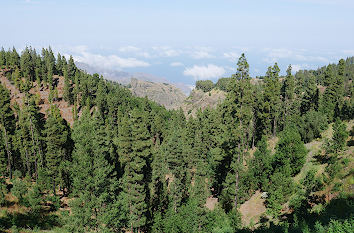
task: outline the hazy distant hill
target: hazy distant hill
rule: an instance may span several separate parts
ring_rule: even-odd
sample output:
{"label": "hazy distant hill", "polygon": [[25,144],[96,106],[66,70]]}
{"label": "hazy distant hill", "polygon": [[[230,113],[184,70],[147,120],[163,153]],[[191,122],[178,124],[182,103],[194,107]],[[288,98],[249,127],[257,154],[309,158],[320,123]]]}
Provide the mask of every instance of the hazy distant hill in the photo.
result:
{"label": "hazy distant hill", "polygon": [[107,79],[116,81],[126,86],[131,90],[133,94],[139,97],[143,97],[147,96],[149,99],[154,101],[164,106],[168,109],[175,109],[181,106],[181,105],[188,95],[190,94],[191,90],[187,85],[181,83],[173,84],[167,80],[150,74],[140,72],[131,74],[131,73],[121,71],[113,70],[109,70],[104,68],[94,67],[85,63],[80,62],[76,62],[76,65],[81,69],[91,74],[98,73],[103,76]]}
{"label": "hazy distant hill", "polygon": [[172,85],[168,83],[161,83],[139,80],[132,77],[130,85],[127,86],[132,92],[135,95],[139,97],[143,97],[147,96],[149,99],[154,101],[164,106],[168,109],[174,109],[179,108],[187,96],[179,89]]}
{"label": "hazy distant hill", "polygon": [[183,83],[172,83],[166,79],[150,74],[141,72],[131,73],[109,69],[92,66],[85,63],[79,62],[75,62],[78,68],[79,68],[86,71],[86,72],[90,74],[97,73],[104,76],[107,79],[116,81],[124,85],[128,85],[130,82],[132,77],[133,78],[140,80],[152,82],[157,83],[167,83],[173,85],[181,90],[185,95],[189,95],[191,91],[191,88]]}

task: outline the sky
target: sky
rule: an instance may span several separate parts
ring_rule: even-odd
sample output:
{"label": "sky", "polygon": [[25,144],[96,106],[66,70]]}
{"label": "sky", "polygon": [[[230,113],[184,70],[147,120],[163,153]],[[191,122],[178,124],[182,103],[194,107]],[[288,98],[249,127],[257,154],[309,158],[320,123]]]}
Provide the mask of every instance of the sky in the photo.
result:
{"label": "sky", "polygon": [[96,67],[133,73],[142,72],[164,78],[172,82],[193,85],[196,80],[209,79],[215,81],[221,77],[228,77],[235,72],[238,57],[244,52],[250,65],[251,76],[265,75],[267,67],[277,62],[284,74],[288,65],[292,63],[293,71],[304,69],[315,69],[321,66],[336,62],[341,58],[354,56],[354,0],[192,0],[96,0],[0,0],[0,45],[6,49],[14,46],[20,51],[28,45],[38,49],[51,46],[54,51],[66,55],[73,55],[74,59]]}

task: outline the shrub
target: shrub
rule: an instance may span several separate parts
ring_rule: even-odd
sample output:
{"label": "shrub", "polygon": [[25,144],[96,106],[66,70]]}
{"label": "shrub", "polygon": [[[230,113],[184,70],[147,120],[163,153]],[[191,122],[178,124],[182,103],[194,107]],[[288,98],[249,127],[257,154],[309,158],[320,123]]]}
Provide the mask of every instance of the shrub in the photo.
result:
{"label": "shrub", "polygon": [[214,83],[210,80],[200,80],[196,82],[196,89],[201,90],[204,92],[206,92],[211,91],[214,87]]}
{"label": "shrub", "polygon": [[229,91],[229,87],[230,81],[233,79],[229,78],[220,78],[215,85],[215,89],[216,88],[223,91],[227,92]]}

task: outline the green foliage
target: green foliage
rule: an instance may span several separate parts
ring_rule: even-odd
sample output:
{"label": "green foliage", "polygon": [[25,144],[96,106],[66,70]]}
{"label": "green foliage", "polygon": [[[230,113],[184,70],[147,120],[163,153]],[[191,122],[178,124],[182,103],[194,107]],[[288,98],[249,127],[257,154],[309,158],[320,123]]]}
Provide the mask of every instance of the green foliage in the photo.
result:
{"label": "green foliage", "polygon": [[61,118],[60,111],[56,105],[51,105],[49,110],[48,117],[45,123],[45,128],[44,132],[46,137],[46,159],[45,163],[47,168],[47,173],[51,180],[53,187],[53,192],[55,196],[55,190],[56,184],[62,183],[60,179],[62,174],[64,162],[68,157],[67,153],[68,154],[70,150],[68,143],[69,139],[69,132],[70,130],[66,122]]}
{"label": "green foliage", "polygon": [[337,118],[333,126],[332,147],[335,152],[342,151],[346,144],[346,139],[348,138],[349,134],[346,130],[346,124],[341,121],[341,120]]}
{"label": "green foliage", "polygon": [[277,150],[274,157],[273,163],[273,167],[275,171],[279,171],[283,173],[288,176],[293,176],[297,174],[301,169],[305,161],[305,156],[307,155],[307,151],[301,139],[300,135],[295,128],[289,127],[283,131],[277,146]]}
{"label": "green foliage", "polygon": [[[72,220],[77,231],[97,230],[101,228],[103,224],[113,225],[116,220],[108,216],[111,212],[112,205],[116,205],[117,200],[115,194],[117,182],[114,178],[113,167],[108,163],[109,153],[109,145],[110,141],[107,136],[106,128],[102,119],[97,113],[92,118],[87,108],[80,119],[74,127],[73,133],[73,137],[75,144],[75,149],[73,153],[73,164],[72,169],[73,189],[76,197],[71,204],[73,213]],[[114,222],[106,222],[107,219]]]}
{"label": "green foliage", "polygon": [[13,186],[11,189],[11,193],[17,198],[19,203],[22,205],[27,205],[27,202],[26,195],[28,192],[28,183],[25,179],[23,180],[18,177],[15,177],[13,180]]}
{"label": "green foliage", "polygon": [[[59,54],[55,57],[51,48],[43,49],[40,56],[32,47],[26,47],[19,56],[15,49],[0,50],[0,68],[7,67],[1,72],[22,92],[21,106],[11,100],[10,92],[0,85],[0,171],[3,178],[11,177],[12,170],[20,170],[27,178],[16,173],[11,191],[23,205],[30,207],[28,214],[6,214],[0,220],[7,230],[13,225],[20,231],[24,228],[35,231],[46,230],[74,232],[120,232],[124,231],[141,232],[236,232],[242,228],[238,209],[257,189],[269,193],[266,202],[268,212],[277,226],[264,224],[254,232],[320,232],[344,230],[340,227],[349,223],[350,207],[350,199],[346,198],[321,204],[317,203],[316,191],[320,190],[324,183],[336,182],[332,189],[341,191],[343,183],[336,180],[343,177],[350,160],[342,160],[342,154],[348,135],[345,129],[345,124],[337,120],[333,126],[334,132],[326,150],[325,171],[322,175],[311,169],[299,183],[294,182],[294,177],[302,169],[307,152],[303,144],[321,136],[321,132],[336,118],[352,120],[353,103],[351,81],[354,69],[352,59],[340,60],[338,65],[330,65],[315,71],[299,71],[293,76],[290,65],[284,78],[279,76],[280,70],[277,64],[269,68],[263,79],[254,83],[249,74],[249,65],[243,53],[238,61],[236,73],[230,77],[220,79],[215,85],[209,80],[196,82],[197,88],[209,93],[214,87],[227,92],[226,100],[216,108],[197,111],[196,116],[186,119],[182,110],[168,110],[144,98],[135,97],[125,88],[96,74],[90,75],[76,68],[72,56],[68,61]],[[49,86],[50,92],[48,102],[59,102],[57,76],[64,76],[63,98],[69,104],[73,104],[74,125],[72,131],[62,116],[67,111],[52,104],[44,116],[40,111],[38,94],[29,94]],[[44,211],[43,204],[51,205],[50,211],[57,211],[62,203],[60,199],[69,195],[72,214],[59,210],[65,221],[65,229],[54,213]],[[274,155],[267,147],[267,140],[271,135],[280,137]],[[211,196],[219,201],[213,211],[206,209],[205,203]],[[294,212],[283,218],[281,210],[286,201]],[[2,182],[0,186],[0,202],[3,202],[8,184]],[[251,157],[248,152],[256,143],[258,148]],[[339,220],[330,222],[333,215]],[[31,89],[35,81],[37,89]]]}
{"label": "green foliage", "polygon": [[[0,139],[2,152],[0,152],[0,157],[2,164],[0,168],[0,174],[5,175],[5,164],[7,164],[7,171],[10,177],[12,176],[12,170],[13,164],[12,160],[11,135],[14,134],[15,123],[14,118],[14,114],[10,106],[10,96],[9,91],[0,84],[0,128],[1,134]],[[6,150],[6,155],[4,154]]]}
{"label": "green foliage", "polygon": [[314,110],[311,110],[307,112],[302,116],[302,120],[299,126],[299,131],[301,135],[302,140],[307,143],[308,142],[312,141],[313,139],[321,137],[321,132],[329,127],[328,126],[328,125],[326,116]]}
{"label": "green foliage", "polygon": [[275,172],[270,178],[271,182],[267,188],[266,190],[268,193],[268,197],[266,201],[267,209],[268,213],[272,216],[276,218],[280,217],[280,212],[282,208],[282,204],[284,204],[289,196],[293,193],[294,189],[293,182],[291,178],[286,175],[286,173],[279,172]]}
{"label": "green foliage", "polygon": [[4,178],[0,178],[0,206],[3,206],[6,202],[5,196],[7,193],[7,186],[5,181]]}
{"label": "green foliage", "polygon": [[256,152],[254,153],[254,157],[252,161],[251,162],[251,168],[253,176],[259,188],[266,187],[266,186],[269,182],[270,176],[272,172],[272,157],[270,152],[267,148],[267,146],[266,137],[262,137],[261,141],[258,142]]}
{"label": "green foliage", "polygon": [[201,90],[204,92],[208,92],[212,90],[214,87],[214,83],[210,80],[198,80],[196,83],[196,89]]}
{"label": "green foliage", "polygon": [[230,233],[235,232],[234,224],[233,223],[232,219],[230,219],[231,213],[229,215],[225,213],[223,209],[219,208],[217,208],[212,211],[209,211],[207,215],[207,224],[205,227],[205,232],[224,233]]}
{"label": "green foliage", "polygon": [[42,196],[41,191],[39,185],[35,184],[30,188],[30,189],[27,195],[28,206],[30,207],[33,214],[39,214],[41,209]]}
{"label": "green foliage", "polygon": [[276,62],[273,67],[269,67],[266,76],[264,80],[264,89],[263,96],[260,108],[261,109],[260,120],[265,134],[273,133],[273,136],[275,136],[277,131],[277,124],[279,120],[281,103],[281,84],[279,80],[279,74],[280,70]]}
{"label": "green foliage", "polygon": [[231,78],[220,78],[215,85],[215,89],[216,88],[223,91],[228,92],[230,87]]}

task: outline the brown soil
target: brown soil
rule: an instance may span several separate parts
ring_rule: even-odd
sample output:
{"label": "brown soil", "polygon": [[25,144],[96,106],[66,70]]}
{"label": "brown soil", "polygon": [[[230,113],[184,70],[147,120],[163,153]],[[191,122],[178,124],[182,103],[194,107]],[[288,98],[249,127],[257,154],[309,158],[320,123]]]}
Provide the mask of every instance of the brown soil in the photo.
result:
{"label": "brown soil", "polygon": [[240,212],[242,216],[241,219],[244,226],[248,226],[251,222],[255,223],[259,222],[260,217],[265,213],[266,209],[265,204],[264,205],[265,200],[261,198],[261,193],[260,191],[256,191],[256,193],[247,201],[240,206]]}
{"label": "brown soil", "polygon": [[[72,110],[74,105],[69,105],[68,102],[64,101],[63,98],[64,82],[64,78],[61,76],[54,75],[53,78],[56,83],[57,81],[58,97],[58,101],[56,101],[52,104],[56,104],[60,110],[61,115],[72,127],[74,120]],[[47,111],[50,107],[50,103],[48,102],[49,92],[49,88],[45,86],[39,87],[38,88],[37,83],[33,83],[33,87],[30,91],[31,94],[40,94],[40,102],[39,106],[40,108],[40,112],[47,117]],[[25,94],[20,92],[4,75],[3,71],[0,71],[0,81],[2,85],[3,85],[10,91],[12,103],[17,102],[21,107],[23,104],[23,99]]]}

